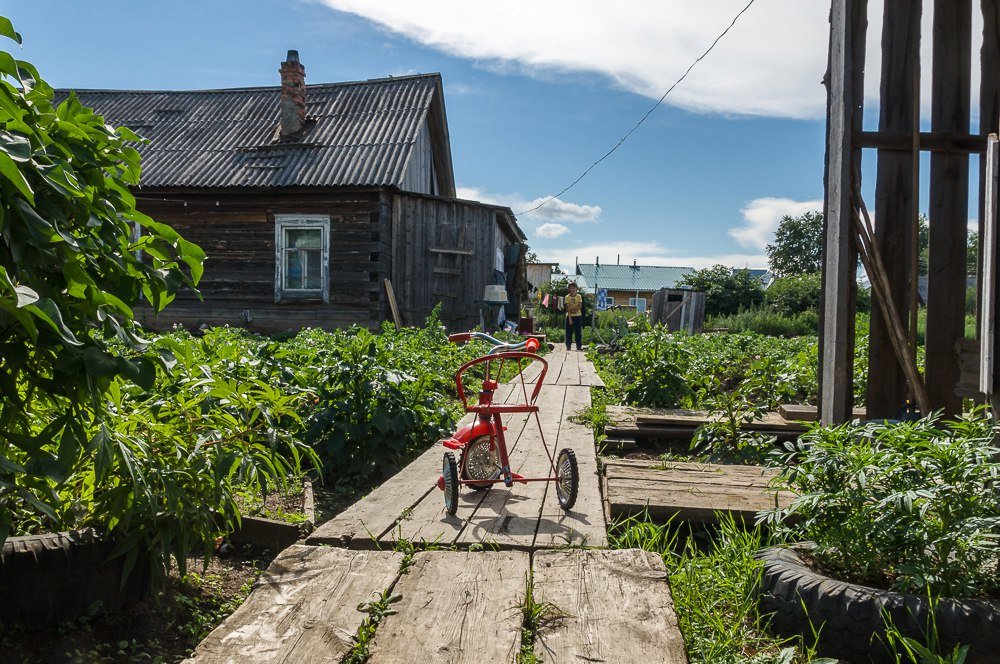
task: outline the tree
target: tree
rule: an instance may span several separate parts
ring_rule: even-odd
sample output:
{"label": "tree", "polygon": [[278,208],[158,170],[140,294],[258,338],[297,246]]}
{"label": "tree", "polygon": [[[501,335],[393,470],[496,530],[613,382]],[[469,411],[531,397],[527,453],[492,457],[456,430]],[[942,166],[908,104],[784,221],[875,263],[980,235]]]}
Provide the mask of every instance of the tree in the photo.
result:
{"label": "tree", "polygon": [[775,233],[774,242],[766,247],[770,269],[777,277],[818,272],[822,270],[823,240],[823,215],[819,212],[807,212],[796,217],[787,215],[782,218]]}
{"label": "tree", "polygon": [[786,316],[793,316],[808,311],[814,311],[818,313],[821,296],[822,284],[822,275],[816,272],[807,274],[785,276],[775,280],[768,288],[765,293],[765,300],[773,309]]}
{"label": "tree", "polygon": [[742,309],[754,307],[762,303],[764,299],[764,293],[761,281],[755,277],[746,269],[734,269],[724,265],[716,265],[712,267],[694,271],[684,276],[678,285],[687,285],[697,291],[705,293],[705,315],[727,315],[736,313]]}
{"label": "tree", "polygon": [[[31,64],[0,50],[0,431],[0,544],[9,535],[13,509],[29,506],[55,521],[63,504],[57,490],[84,458],[97,459],[97,483],[111,445],[98,426],[106,410],[103,395],[119,375],[148,390],[155,378],[157,365],[168,361],[149,351],[134,320],[133,308],[144,298],[156,311],[164,307],[180,288],[197,286],[205,254],[170,228],[138,212],[128,187],[139,184],[140,157],[129,143],[141,140],[126,128],[113,129],[72,95],[56,107],[53,92]],[[0,16],[0,36],[22,42],[8,19]],[[133,241],[133,229],[141,229],[141,239]]]}

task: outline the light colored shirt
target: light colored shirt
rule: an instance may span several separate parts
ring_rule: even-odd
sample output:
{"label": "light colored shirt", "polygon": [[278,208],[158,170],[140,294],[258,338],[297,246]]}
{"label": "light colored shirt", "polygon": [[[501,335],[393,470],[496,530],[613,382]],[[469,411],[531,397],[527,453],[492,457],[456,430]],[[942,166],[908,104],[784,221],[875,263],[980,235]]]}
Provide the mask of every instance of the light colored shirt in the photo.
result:
{"label": "light colored shirt", "polygon": [[570,294],[565,297],[565,303],[567,316],[573,318],[578,317],[582,315],[582,306],[583,300],[581,295],[578,293],[576,294]]}

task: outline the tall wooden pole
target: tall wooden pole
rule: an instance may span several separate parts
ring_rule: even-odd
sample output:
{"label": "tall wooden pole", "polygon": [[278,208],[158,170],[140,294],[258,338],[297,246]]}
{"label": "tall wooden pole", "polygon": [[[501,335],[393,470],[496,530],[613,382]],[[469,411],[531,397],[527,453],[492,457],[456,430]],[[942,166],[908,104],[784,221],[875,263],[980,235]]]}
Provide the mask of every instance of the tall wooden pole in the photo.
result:
{"label": "tall wooden pole", "polygon": [[[875,210],[876,235],[886,269],[892,298],[901,314],[917,304],[910,302],[908,290],[911,278],[917,278],[917,267],[911,264],[909,248],[915,220],[911,218],[912,198],[917,194],[912,183],[913,156],[910,152],[878,150]],[[911,135],[914,130],[914,114],[916,69],[919,65],[921,0],[886,0],[884,4],[879,126],[881,132]],[[868,389],[866,402],[869,418],[893,417],[897,414],[907,397],[907,380],[893,350],[887,323],[878,307],[873,307],[870,330]]]}
{"label": "tall wooden pole", "polygon": [[853,394],[854,322],[855,318],[857,253],[853,241],[852,177],[855,171],[860,172],[860,151],[852,146],[853,133],[862,127],[863,99],[863,79],[867,22],[867,0],[833,0],[830,18],[831,26],[827,80],[828,90],[824,215],[824,259],[820,333],[820,420],[828,424],[845,422],[852,417]]}
{"label": "tall wooden pole", "polygon": [[[967,232],[969,212],[969,159],[966,154],[931,153],[930,171],[928,285],[926,341],[926,381],[932,407],[953,416],[961,413],[961,398],[954,392],[961,376],[956,344],[964,338],[965,295],[967,263]],[[935,132],[968,133],[970,126],[972,0],[934,0],[931,108],[931,129]]]}
{"label": "tall wooden pole", "polygon": [[[980,124],[979,133],[985,137],[1000,130],[1000,15],[1000,0],[982,0],[981,4],[983,17],[983,41],[981,53]],[[981,242],[984,236],[985,204],[984,200],[985,166],[985,157],[980,158],[978,233]],[[977,262],[977,275],[983,275],[982,247]],[[979,283],[977,318],[981,315],[982,284]]]}

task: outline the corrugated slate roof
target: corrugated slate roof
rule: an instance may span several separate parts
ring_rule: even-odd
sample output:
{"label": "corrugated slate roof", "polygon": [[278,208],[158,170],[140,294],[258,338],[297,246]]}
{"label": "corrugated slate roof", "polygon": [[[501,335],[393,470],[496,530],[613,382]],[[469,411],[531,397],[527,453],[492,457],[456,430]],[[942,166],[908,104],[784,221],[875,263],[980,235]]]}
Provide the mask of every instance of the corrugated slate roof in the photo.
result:
{"label": "corrugated slate roof", "polygon": [[[307,86],[307,124],[299,143],[276,143],[281,87],[267,87],[195,91],[145,91],[77,90],[81,102],[103,115],[109,124],[129,127],[151,142],[138,148],[143,158],[142,185],[148,187],[241,187],[402,185],[403,175],[421,128],[441,87],[439,74]],[[69,94],[68,89],[56,92],[60,100]]]}
{"label": "corrugated slate roof", "polygon": [[629,291],[655,291],[661,288],[675,288],[683,276],[693,271],[690,267],[641,266],[623,265],[611,265],[579,264],[577,268],[578,276],[582,278],[590,291],[596,286],[603,289]]}

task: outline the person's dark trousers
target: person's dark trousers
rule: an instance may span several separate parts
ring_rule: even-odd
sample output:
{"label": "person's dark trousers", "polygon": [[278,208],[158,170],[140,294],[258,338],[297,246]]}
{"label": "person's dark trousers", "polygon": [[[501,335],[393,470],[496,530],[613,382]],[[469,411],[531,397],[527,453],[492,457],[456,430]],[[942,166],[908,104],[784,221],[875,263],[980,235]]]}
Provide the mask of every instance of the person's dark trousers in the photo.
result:
{"label": "person's dark trousers", "polygon": [[575,335],[575,341],[577,350],[582,350],[582,330],[583,316],[567,317],[565,329],[565,341],[567,350],[571,350],[572,339]]}

